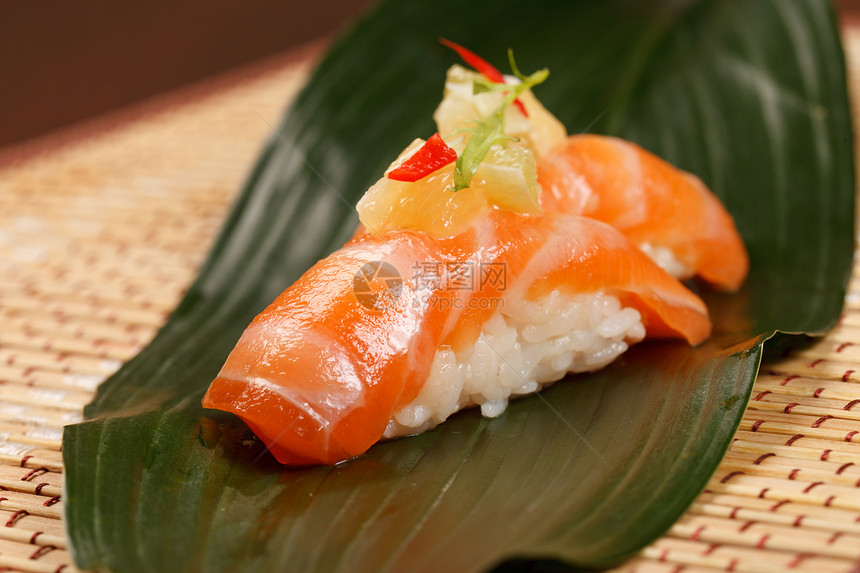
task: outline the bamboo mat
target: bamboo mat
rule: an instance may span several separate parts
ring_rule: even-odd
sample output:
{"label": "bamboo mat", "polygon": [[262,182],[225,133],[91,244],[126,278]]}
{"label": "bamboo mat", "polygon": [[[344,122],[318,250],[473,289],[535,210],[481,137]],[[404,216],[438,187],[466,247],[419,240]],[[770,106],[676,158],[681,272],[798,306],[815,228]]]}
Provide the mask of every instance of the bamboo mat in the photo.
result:
{"label": "bamboo mat", "polygon": [[[21,147],[0,152],[0,571],[74,572],[62,527],[61,426],[81,420],[81,411],[98,384],[150,341],[196,273],[246,172],[282,111],[284,101],[300,86],[320,48],[313,47]],[[741,571],[860,572],[860,267],[858,263],[840,326],[819,342],[778,362],[764,365],[735,442],[702,495],[670,531],[617,571],[644,573]],[[860,93],[860,33],[846,34],[855,95]]]}

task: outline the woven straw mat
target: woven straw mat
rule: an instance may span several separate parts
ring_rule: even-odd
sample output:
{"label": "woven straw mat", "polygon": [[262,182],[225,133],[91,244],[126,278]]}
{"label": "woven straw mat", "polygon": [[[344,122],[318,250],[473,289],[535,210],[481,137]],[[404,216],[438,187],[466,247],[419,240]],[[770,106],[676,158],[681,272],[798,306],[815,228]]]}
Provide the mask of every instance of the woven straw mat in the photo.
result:
{"label": "woven straw mat", "polygon": [[[148,343],[191,282],[253,160],[282,113],[284,101],[300,87],[320,50],[318,44],[19,147],[0,151],[0,571],[74,572],[62,525],[62,426],[81,420],[81,408],[90,401],[97,385]],[[763,367],[735,441],[704,492],[669,532],[616,571],[647,573],[737,571],[848,572],[860,568],[860,280],[856,271],[842,320],[832,332],[811,347]],[[860,95],[860,33],[846,33],[853,92]]]}

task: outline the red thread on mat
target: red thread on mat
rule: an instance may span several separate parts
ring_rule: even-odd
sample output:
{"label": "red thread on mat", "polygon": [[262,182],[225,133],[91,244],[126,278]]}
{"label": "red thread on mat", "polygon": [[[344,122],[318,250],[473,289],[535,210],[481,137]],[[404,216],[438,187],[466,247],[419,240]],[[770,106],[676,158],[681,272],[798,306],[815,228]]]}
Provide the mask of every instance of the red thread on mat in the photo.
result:
{"label": "red thread on mat", "polygon": [[759,541],[756,546],[757,549],[764,549],[767,542],[770,537],[770,534],[764,534]]}
{"label": "red thread on mat", "polygon": [[34,456],[30,455],[28,455],[21,458],[20,467],[25,467],[25,464]]}
{"label": "red thread on mat", "polygon": [[752,424],[751,431],[754,432],[758,431],[758,428],[766,421],[764,420],[759,420]]}
{"label": "red thread on mat", "polygon": [[46,486],[51,485],[47,482],[43,482],[39,484],[38,484],[35,489],[35,494],[37,495],[41,495],[41,490]]}
{"label": "red thread on mat", "polygon": [[826,415],[817,419],[811,426],[813,428],[817,428],[825,421],[834,417],[831,415]]}
{"label": "red thread on mat", "polygon": [[678,565],[669,573],[683,573],[683,572],[686,568],[686,566],[684,565]]}
{"label": "red thread on mat", "polygon": [[836,470],[835,475],[839,475],[846,469],[855,464],[852,462],[848,462],[843,464],[840,468]]}
{"label": "red thread on mat", "polygon": [[29,559],[34,560],[38,559],[44,555],[58,548],[52,545],[46,545],[38,548],[33,554],[29,556]]}
{"label": "red thread on mat", "polygon": [[12,514],[5,524],[5,527],[12,527],[22,518],[29,515],[27,511],[22,509],[17,511]]}
{"label": "red thread on mat", "polygon": [[823,387],[820,388],[816,389],[812,396],[815,398],[819,398],[821,393],[826,389]]}
{"label": "red thread on mat", "polygon": [[730,514],[730,519],[736,519],[737,513],[738,511],[742,509],[740,506],[734,506]]}
{"label": "red thread on mat", "polygon": [[846,348],[853,345],[853,343],[851,342],[845,342],[840,344],[837,348],[835,352],[839,353],[840,352]]}
{"label": "red thread on mat", "polygon": [[752,400],[757,401],[761,400],[760,399],[768,394],[772,393],[772,392],[768,390],[760,393]]}
{"label": "red thread on mat", "polygon": [[690,537],[690,541],[697,541],[702,532],[705,530],[705,526],[699,526],[693,533]]}
{"label": "red thread on mat", "polygon": [[764,460],[768,458],[769,457],[777,455],[773,453],[766,453],[764,454],[763,454],[753,462],[753,465],[758,465]]}
{"label": "red thread on mat", "polygon": [[813,556],[813,554],[805,553],[800,553],[790,562],[786,565],[789,569],[793,569],[797,567],[801,562],[808,558]]}
{"label": "red thread on mat", "polygon": [[732,559],[729,563],[726,568],[726,570],[731,572],[735,571],[735,569],[737,565],[737,559]]}
{"label": "red thread on mat", "polygon": [[49,469],[45,467],[40,467],[33,469],[20,479],[23,481],[28,481],[34,477],[38,475],[40,476],[44,474],[49,472]]}
{"label": "red thread on mat", "polygon": [[836,531],[827,542],[828,545],[832,545],[838,538],[842,536],[842,532],[840,531]]}
{"label": "red thread on mat", "polygon": [[798,403],[791,403],[787,405],[786,405],[784,409],[784,413],[790,413],[793,408],[794,407],[798,405]]}
{"label": "red thread on mat", "polygon": [[766,495],[770,488],[763,488],[759,493],[757,497],[763,499],[764,499]]}
{"label": "red thread on mat", "polygon": [[856,370],[846,370],[841,379],[844,382],[848,382],[851,376],[855,371]]}
{"label": "red thread on mat", "polygon": [[825,508],[826,507],[828,507],[832,504],[833,500],[837,497],[834,495],[830,495],[824,503]]}
{"label": "red thread on mat", "polygon": [[62,573],[63,570],[67,568],[67,566],[66,564],[62,564],[53,572],[56,573]]}
{"label": "red thread on mat", "polygon": [[745,472],[741,471],[734,471],[724,476],[720,481],[720,483],[726,483],[732,478],[737,475],[744,475]]}
{"label": "red thread on mat", "polygon": [[797,434],[793,436],[788,440],[787,441],[785,445],[790,446],[797,440],[805,437],[805,435],[801,434]]}
{"label": "red thread on mat", "polygon": [[769,508],[769,511],[773,512],[777,511],[780,507],[788,503],[790,503],[790,500],[783,500],[778,502]]}
{"label": "red thread on mat", "polygon": [[780,384],[781,386],[785,386],[788,382],[794,379],[799,378],[799,375],[790,375],[784,379]]}
{"label": "red thread on mat", "polygon": [[745,531],[750,527],[758,522],[754,520],[749,520],[740,527],[738,531],[740,532],[744,532]]}
{"label": "red thread on mat", "polygon": [[849,442],[851,442],[853,437],[859,432],[857,431],[851,431],[847,433],[845,438],[844,441]]}
{"label": "red thread on mat", "polygon": [[662,562],[666,562],[667,560],[669,550],[668,549],[664,549],[661,553],[659,558],[658,561]]}
{"label": "red thread on mat", "polygon": [[823,358],[820,358],[815,360],[809,364],[809,368],[814,368],[821,363],[825,361],[824,360]]}
{"label": "red thread on mat", "polygon": [[860,399],[856,399],[847,403],[843,408],[845,411],[851,410],[852,407],[857,404],[860,403]]}
{"label": "red thread on mat", "polygon": [[49,499],[43,503],[43,505],[49,507],[57,503],[61,500],[61,496],[57,495]]}
{"label": "red thread on mat", "polygon": [[816,482],[813,482],[803,490],[803,493],[808,493],[814,488],[820,485],[824,485],[824,482],[820,481]]}
{"label": "red thread on mat", "polygon": [[796,479],[797,474],[801,471],[800,470],[799,468],[794,468],[790,473],[788,477],[789,480],[793,480]]}
{"label": "red thread on mat", "polygon": [[794,526],[792,527],[800,527],[803,519],[806,516],[802,515],[798,515],[794,521],[792,525]]}
{"label": "red thread on mat", "polygon": [[827,460],[829,456],[832,451],[831,449],[827,449],[822,452],[820,459],[822,461],[827,461]]}
{"label": "red thread on mat", "polygon": [[43,534],[45,532],[40,531],[36,531],[31,537],[29,541],[29,545],[30,544],[36,545],[36,540],[39,536]]}
{"label": "red thread on mat", "polygon": [[720,543],[713,543],[701,554],[704,556],[710,555],[712,553],[718,548],[722,546],[722,544]]}

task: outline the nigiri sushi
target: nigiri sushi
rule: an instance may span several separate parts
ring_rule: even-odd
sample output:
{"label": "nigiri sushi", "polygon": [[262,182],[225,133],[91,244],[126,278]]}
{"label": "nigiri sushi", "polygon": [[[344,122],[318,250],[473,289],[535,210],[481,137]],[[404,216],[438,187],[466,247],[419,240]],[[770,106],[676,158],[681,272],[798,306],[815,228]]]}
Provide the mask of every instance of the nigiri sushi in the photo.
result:
{"label": "nigiri sushi", "polygon": [[[481,91],[495,107],[445,139],[438,135],[413,142],[357,204],[362,227],[346,245],[314,266],[250,323],[203,399],[203,406],[236,413],[264,441],[277,460],[289,465],[332,464],[362,454],[377,441],[420,432],[435,426],[460,409],[477,405],[485,416],[500,416],[511,398],[534,392],[572,372],[590,372],[606,365],[643,338],[677,338],[695,345],[709,337],[711,325],[705,304],[614,226],[578,214],[572,192],[568,201],[543,201],[537,163],[566,137],[528,90],[547,77],[543,71],[496,86],[484,84]],[[447,117],[471,97],[466,92],[440,116]]]}
{"label": "nigiri sushi", "polygon": [[749,262],[745,247],[732,218],[715,195],[695,176],[679,169],[635,144],[613,137],[590,135],[579,135],[568,138],[542,157],[537,169],[542,192],[540,202],[547,211],[583,215],[604,221],[618,229],[674,276],[683,279],[698,276],[720,290],[735,291],[741,286],[748,272]]}
{"label": "nigiri sushi", "polygon": [[[442,239],[425,232],[401,230],[360,236],[310,269],[251,323],[205,395],[203,406],[233,412],[242,418],[282,464],[334,463],[359,455],[382,438],[415,433],[434,426],[462,407],[479,405],[485,415],[499,415],[510,397],[533,392],[571,372],[595,370],[605,365],[645,336],[682,338],[695,345],[709,336],[710,324],[704,302],[666,273],[613,228],[596,220],[567,216],[532,216],[492,208],[465,231]],[[357,275],[381,261],[390,272],[372,309],[361,303],[354,290]],[[455,278],[470,281],[467,288],[451,288],[450,280],[409,281],[416,264],[443,269],[460,269]],[[481,269],[502,271],[493,281],[481,276]],[[392,277],[406,277],[394,285]]]}
{"label": "nigiri sushi", "polygon": [[[531,90],[524,90],[521,108],[506,108],[505,135],[519,140],[537,163],[537,183],[543,191],[533,210],[581,215],[599,219],[616,227],[672,275],[683,280],[697,276],[720,290],[733,291],[740,287],[748,273],[749,263],[745,247],[731,217],[718,199],[698,177],[677,168],[637,145],[617,138],[590,134],[568,136],[564,127],[535,97]],[[473,90],[473,85],[483,74],[454,65],[448,70],[443,99],[434,114],[438,132],[444,135],[456,133],[461,127],[486,115],[502,98],[499,92]],[[520,186],[521,191],[515,195],[521,201],[536,195],[534,184]],[[490,65],[471,54],[465,56],[478,69],[486,69]],[[518,77],[505,76],[507,83],[518,83]]]}

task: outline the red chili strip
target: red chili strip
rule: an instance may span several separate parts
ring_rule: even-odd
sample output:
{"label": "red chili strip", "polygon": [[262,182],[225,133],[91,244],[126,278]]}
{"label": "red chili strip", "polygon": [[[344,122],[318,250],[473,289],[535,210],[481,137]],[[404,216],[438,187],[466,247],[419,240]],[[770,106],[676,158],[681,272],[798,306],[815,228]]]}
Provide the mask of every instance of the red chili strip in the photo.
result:
{"label": "red chili strip", "polygon": [[[459,45],[444,38],[440,38],[440,43],[447,47],[456,51],[461,58],[474,69],[491,81],[495,83],[506,83],[503,74],[491,64],[473,52],[464,47]],[[526,119],[529,117],[526,109],[522,102],[518,97],[513,103]]]}
{"label": "red chili strip", "polygon": [[524,117],[528,118],[529,116],[527,111],[522,101],[518,98],[513,103],[522,114]]}
{"label": "red chili strip", "polygon": [[387,178],[394,180],[408,182],[415,182],[445,166],[456,161],[457,157],[456,151],[447,145],[438,133],[435,133],[416,152],[399,166],[388,173]]}
{"label": "red chili strip", "polygon": [[491,64],[473,52],[464,47],[459,45],[444,38],[440,38],[440,43],[445,46],[452,49],[457,52],[460,57],[468,64],[477,71],[482,74],[494,83],[505,83],[503,74]]}

